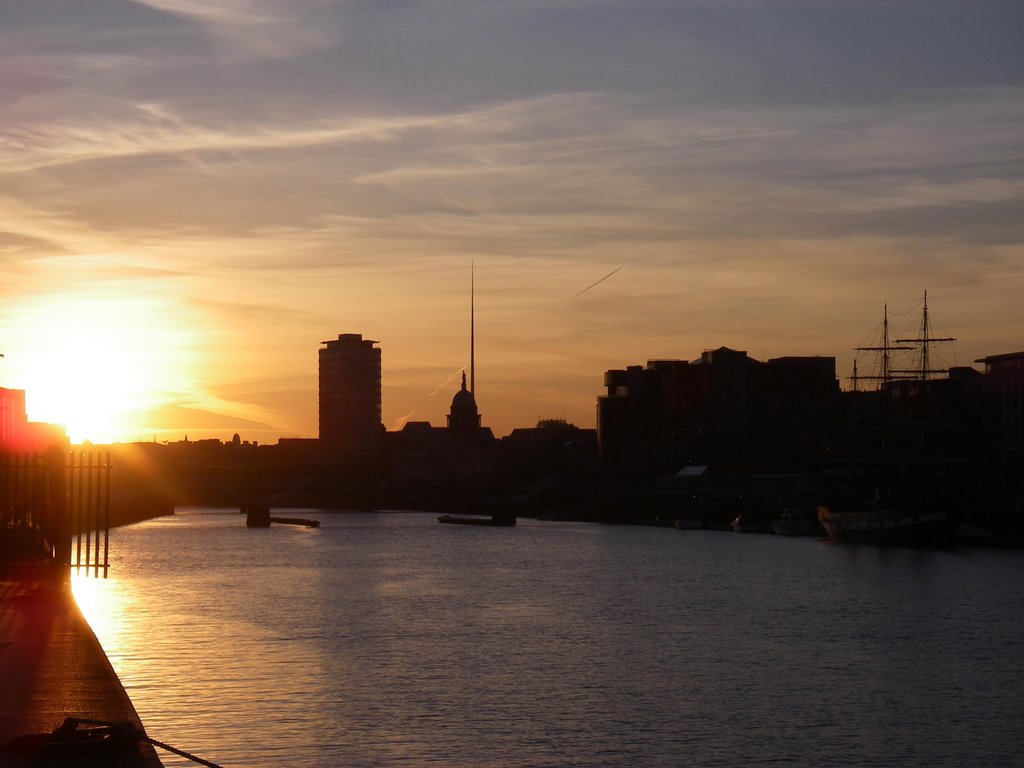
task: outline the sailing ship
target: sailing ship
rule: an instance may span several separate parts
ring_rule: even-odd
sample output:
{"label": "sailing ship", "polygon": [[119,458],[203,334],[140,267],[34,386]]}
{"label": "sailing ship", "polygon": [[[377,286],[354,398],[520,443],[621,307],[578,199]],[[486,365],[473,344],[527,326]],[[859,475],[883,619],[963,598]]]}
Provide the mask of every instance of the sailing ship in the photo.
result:
{"label": "sailing ship", "polygon": [[[884,544],[935,546],[951,543],[956,521],[958,498],[958,459],[942,453],[954,443],[940,433],[943,425],[928,420],[928,404],[932,388],[949,369],[935,367],[933,345],[955,342],[955,338],[933,336],[925,291],[920,329],[916,338],[890,338],[888,304],[884,309],[880,341],[869,346],[856,348],[857,353],[875,352],[879,362],[871,375],[859,375],[854,362],[853,389],[855,450],[837,474],[842,488],[818,505],[817,514],[820,523],[833,541],[857,541]],[[861,391],[862,382],[875,381],[874,391]]]}

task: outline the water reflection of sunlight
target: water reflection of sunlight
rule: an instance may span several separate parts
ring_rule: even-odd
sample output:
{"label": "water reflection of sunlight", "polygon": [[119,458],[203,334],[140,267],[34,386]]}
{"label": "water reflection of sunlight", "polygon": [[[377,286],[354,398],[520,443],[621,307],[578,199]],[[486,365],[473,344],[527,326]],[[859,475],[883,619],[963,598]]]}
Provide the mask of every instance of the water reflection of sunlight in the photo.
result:
{"label": "water reflection of sunlight", "polygon": [[104,579],[73,572],[71,578],[72,592],[79,607],[112,663],[116,657],[121,655],[122,625],[121,619],[126,609],[126,595],[120,588],[120,583],[113,579]]}

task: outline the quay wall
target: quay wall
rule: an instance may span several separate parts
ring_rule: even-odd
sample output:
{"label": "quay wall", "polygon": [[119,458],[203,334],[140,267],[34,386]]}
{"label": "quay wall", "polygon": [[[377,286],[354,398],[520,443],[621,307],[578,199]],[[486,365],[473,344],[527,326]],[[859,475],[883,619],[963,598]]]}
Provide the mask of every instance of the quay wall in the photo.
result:
{"label": "quay wall", "polygon": [[[106,722],[129,723],[144,733],[140,718],[98,640],[77,605],[67,583],[19,578],[0,581],[0,705],[0,766],[14,768],[21,766],[64,766],[77,764],[73,756],[49,756],[38,750],[34,752],[9,751],[6,747],[25,735],[50,733],[69,717]],[[152,746],[143,739],[118,751],[111,763],[128,768],[161,768],[162,764]]]}

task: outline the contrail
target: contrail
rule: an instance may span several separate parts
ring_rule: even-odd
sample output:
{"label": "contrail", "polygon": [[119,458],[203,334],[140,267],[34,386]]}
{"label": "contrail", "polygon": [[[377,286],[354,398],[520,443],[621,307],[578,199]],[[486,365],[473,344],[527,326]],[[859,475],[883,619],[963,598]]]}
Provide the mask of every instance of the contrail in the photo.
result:
{"label": "contrail", "polygon": [[394,430],[398,430],[406,424],[409,420],[416,412],[415,409],[396,419],[394,425]]}
{"label": "contrail", "polygon": [[[445,380],[442,382],[432,391],[425,396],[427,398],[432,398],[465,370],[465,368],[460,367]],[[416,408],[404,415],[397,418],[394,425],[396,430],[407,422],[417,411],[419,406]]]}
{"label": "contrail", "polygon": [[609,278],[622,269],[622,265],[611,272],[585,288],[569,299],[571,301]]}
{"label": "contrail", "polygon": [[463,372],[466,369],[460,367],[445,380],[442,382],[431,392],[426,396],[431,397],[437,394],[440,390],[446,386]]}

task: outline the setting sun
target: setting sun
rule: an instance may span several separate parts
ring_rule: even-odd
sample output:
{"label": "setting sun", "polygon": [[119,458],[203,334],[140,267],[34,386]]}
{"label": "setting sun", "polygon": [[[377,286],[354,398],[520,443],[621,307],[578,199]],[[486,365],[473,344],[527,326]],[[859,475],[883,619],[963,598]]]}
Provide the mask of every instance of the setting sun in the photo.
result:
{"label": "setting sun", "polygon": [[30,419],[64,425],[71,441],[111,442],[135,435],[141,413],[160,404],[161,394],[178,385],[184,368],[185,331],[168,326],[159,303],[151,299],[118,297],[84,297],[64,295],[36,301],[19,313],[23,323],[17,344],[8,344],[5,376],[26,390],[26,408]]}

